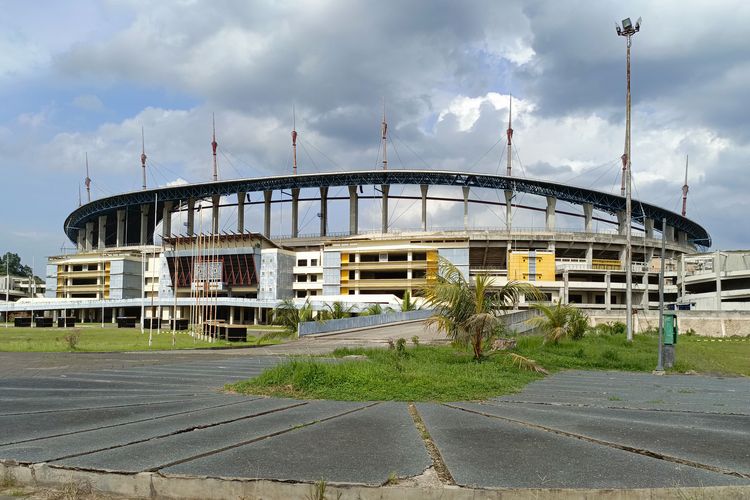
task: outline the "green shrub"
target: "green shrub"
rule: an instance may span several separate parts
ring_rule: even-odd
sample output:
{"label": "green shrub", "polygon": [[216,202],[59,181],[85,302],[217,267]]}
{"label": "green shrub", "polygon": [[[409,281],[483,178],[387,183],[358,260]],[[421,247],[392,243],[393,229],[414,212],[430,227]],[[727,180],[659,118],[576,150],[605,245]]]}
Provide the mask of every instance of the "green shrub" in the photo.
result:
{"label": "green shrub", "polygon": [[413,336],[412,335],[411,341],[414,346],[418,346],[419,344],[419,336],[415,336],[417,335]]}
{"label": "green shrub", "polygon": [[405,353],[406,345],[406,339],[402,338],[398,338],[396,342],[395,347],[396,351],[399,355],[403,355]]}

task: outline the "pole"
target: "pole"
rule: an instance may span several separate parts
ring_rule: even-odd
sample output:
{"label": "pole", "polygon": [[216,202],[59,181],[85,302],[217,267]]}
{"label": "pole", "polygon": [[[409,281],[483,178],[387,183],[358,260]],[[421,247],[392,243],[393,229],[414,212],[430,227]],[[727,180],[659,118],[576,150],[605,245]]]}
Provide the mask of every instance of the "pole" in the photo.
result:
{"label": "pole", "polygon": [[662,239],[661,244],[659,286],[659,305],[658,354],[658,361],[656,369],[657,372],[663,372],[663,352],[664,348],[663,341],[663,322],[664,300],[664,286],[665,264],[666,222],[666,218],[662,218]]}
{"label": "pole", "polygon": [[631,65],[630,60],[631,36],[627,35],[627,85],[626,108],[626,136],[627,148],[626,152],[627,158],[626,187],[626,215],[625,217],[626,225],[626,321],[627,341],[632,343],[633,337],[632,310],[632,245],[631,222],[632,217],[631,166],[631,136],[630,132],[631,124]]}
{"label": "pole", "polygon": [[9,267],[9,252],[6,252],[6,257],[5,261],[6,269],[6,307],[7,307],[5,315],[5,327],[8,328],[9,310],[9,290],[10,286]]}
{"label": "pole", "polygon": [[[150,348],[152,346],[153,324],[155,310],[154,309],[154,293],[153,286],[154,282],[153,277],[153,273],[155,269],[151,269],[152,276],[151,289],[151,302],[150,311],[151,315],[149,327],[149,339],[148,344]],[[154,234],[156,232],[158,197],[158,193],[155,193],[154,216]],[[153,255],[155,260],[156,253],[154,249]],[[155,249],[155,243],[153,240],[152,243]]]}

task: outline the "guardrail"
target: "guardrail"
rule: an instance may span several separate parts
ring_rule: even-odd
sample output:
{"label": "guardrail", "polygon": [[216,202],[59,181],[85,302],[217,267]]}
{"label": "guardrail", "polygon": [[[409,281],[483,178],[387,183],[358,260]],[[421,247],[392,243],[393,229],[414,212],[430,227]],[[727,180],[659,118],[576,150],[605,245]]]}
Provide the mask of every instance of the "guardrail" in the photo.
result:
{"label": "guardrail", "polygon": [[363,328],[374,327],[392,323],[426,319],[432,315],[434,311],[427,309],[413,311],[385,313],[372,315],[329,320],[322,322],[313,321],[300,323],[298,329],[300,337],[309,335]]}

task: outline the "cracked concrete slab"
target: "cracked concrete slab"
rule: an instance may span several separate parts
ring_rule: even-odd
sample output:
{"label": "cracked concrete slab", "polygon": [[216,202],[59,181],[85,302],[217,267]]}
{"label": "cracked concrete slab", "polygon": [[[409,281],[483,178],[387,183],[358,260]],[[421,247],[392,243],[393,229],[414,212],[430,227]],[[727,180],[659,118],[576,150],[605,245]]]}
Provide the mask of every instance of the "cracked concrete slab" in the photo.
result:
{"label": "cracked concrete slab", "polygon": [[392,475],[402,477],[419,476],[432,464],[404,403],[381,403],[374,406],[292,432],[162,470],[167,473],[245,478],[263,478],[281,480],[316,481],[322,478],[334,483],[382,484]]}

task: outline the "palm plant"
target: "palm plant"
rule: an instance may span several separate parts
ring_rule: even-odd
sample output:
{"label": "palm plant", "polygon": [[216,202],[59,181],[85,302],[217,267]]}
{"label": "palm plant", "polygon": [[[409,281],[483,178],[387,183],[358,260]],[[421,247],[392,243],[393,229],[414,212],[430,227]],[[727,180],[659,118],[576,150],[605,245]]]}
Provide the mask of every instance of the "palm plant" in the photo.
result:
{"label": "palm plant", "polygon": [[261,336],[261,339],[284,337],[292,336],[297,334],[299,323],[313,320],[313,309],[308,299],[299,309],[295,304],[294,299],[289,298],[284,300],[275,307],[273,311],[273,324],[284,326],[284,330],[268,332]]}
{"label": "palm plant", "polygon": [[319,316],[321,320],[340,319],[350,317],[352,313],[353,306],[345,306],[341,301],[336,301],[332,303],[327,303],[322,311],[320,311]]}
{"label": "palm plant", "polygon": [[381,305],[379,304],[372,304],[369,306],[360,313],[360,315],[364,316],[377,315],[382,314],[384,311]]}
{"label": "palm plant", "polygon": [[516,306],[523,294],[535,298],[539,296],[537,289],[530,284],[514,281],[509,282],[497,289],[492,288],[492,278],[487,274],[480,274],[476,276],[473,284],[468,281],[457,267],[442,257],[439,262],[439,271],[435,282],[424,290],[425,301],[436,311],[427,322],[447,334],[454,343],[471,346],[475,359],[480,360],[483,356],[483,344],[502,329],[500,315]]}
{"label": "palm plant", "polygon": [[573,305],[563,304],[560,299],[557,302],[551,305],[541,303],[537,303],[530,305],[534,310],[539,311],[541,315],[528,320],[528,323],[541,329],[545,336],[545,343],[549,342],[556,344],[565,337],[570,336],[574,338],[581,338],[588,322],[587,316]]}

